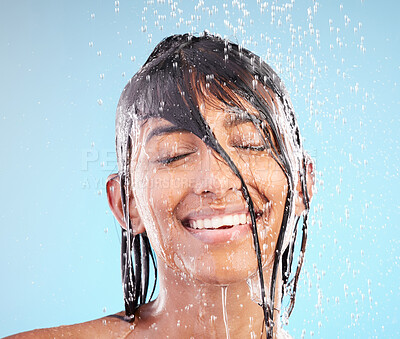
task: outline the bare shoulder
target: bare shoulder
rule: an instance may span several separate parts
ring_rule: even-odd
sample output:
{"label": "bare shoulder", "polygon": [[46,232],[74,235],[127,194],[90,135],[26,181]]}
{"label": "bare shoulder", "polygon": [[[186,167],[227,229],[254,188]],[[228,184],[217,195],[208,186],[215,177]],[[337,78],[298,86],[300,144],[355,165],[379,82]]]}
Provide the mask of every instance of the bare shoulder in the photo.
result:
{"label": "bare shoulder", "polygon": [[82,323],[72,325],[55,327],[54,328],[40,329],[16,334],[6,338],[10,339],[25,339],[57,338],[61,337],[68,338],[126,338],[132,330],[130,323],[124,321],[123,316],[124,312],[119,313],[102,318]]}

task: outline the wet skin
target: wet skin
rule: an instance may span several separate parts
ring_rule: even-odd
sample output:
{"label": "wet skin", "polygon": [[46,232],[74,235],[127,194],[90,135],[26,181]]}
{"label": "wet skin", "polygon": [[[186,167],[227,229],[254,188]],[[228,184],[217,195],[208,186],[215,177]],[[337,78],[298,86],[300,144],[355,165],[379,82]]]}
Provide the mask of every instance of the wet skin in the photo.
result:
{"label": "wet skin", "polygon": [[[90,322],[69,326],[35,331],[19,334],[17,338],[43,338],[60,335],[74,337],[121,337],[148,338],[152,337],[207,338],[225,337],[228,330],[230,338],[266,337],[264,325],[262,308],[252,301],[246,280],[257,272],[257,264],[250,224],[227,225],[220,229],[196,230],[190,227],[194,220],[247,213],[247,205],[242,197],[240,181],[215,151],[211,150],[196,136],[188,132],[174,130],[166,120],[152,118],[142,124],[138,136],[139,144],[132,154],[131,173],[135,185],[130,198],[130,211],[134,233],[146,231],[157,256],[160,292],[156,300],[138,308],[133,325],[122,320],[123,313]],[[272,157],[270,149],[265,149],[264,144],[253,124],[217,103],[205,103],[201,108],[201,112],[221,145],[237,166],[248,188],[257,213],[257,222],[267,291],[270,279],[274,248],[281,225],[287,190],[287,180],[281,168]],[[108,197],[112,209],[121,226],[126,227],[122,215],[119,180],[110,180],[107,185]],[[279,318],[281,281],[281,272],[277,274],[275,304],[277,309],[273,318]],[[243,102],[246,111],[257,116],[255,109]],[[274,337],[279,337],[278,331],[274,329]],[[226,285],[226,304],[223,296]]]}
{"label": "wet skin", "polygon": [[[206,283],[219,284],[227,284],[244,280],[256,272],[257,266],[250,223],[220,230],[195,230],[187,226],[194,220],[235,214],[248,213],[247,205],[242,197],[240,181],[217,153],[209,148],[196,136],[189,132],[173,131],[170,123],[162,119],[150,119],[143,124],[139,138],[143,144],[132,167],[135,186],[134,194],[137,206],[151,243],[159,259],[163,260],[170,268]],[[257,221],[264,266],[272,263],[274,248],[281,224],[287,191],[287,183],[285,175],[280,167],[272,157],[269,149],[265,149],[263,141],[254,125],[223,108],[204,104],[202,114],[214,133],[216,138],[237,166],[247,185],[257,213]]]}
{"label": "wet skin", "polygon": [[[138,217],[146,230],[151,243],[156,253],[159,265],[160,293],[156,301],[141,307],[137,313],[135,332],[150,335],[155,327],[158,333],[180,336],[205,336],[218,337],[226,333],[224,318],[221,286],[228,285],[226,306],[229,332],[232,337],[250,337],[251,331],[259,337],[263,329],[263,310],[250,299],[249,289],[246,280],[257,273],[257,264],[250,223],[233,226],[227,225],[221,229],[195,230],[188,225],[195,220],[249,212],[241,192],[240,181],[215,151],[209,149],[197,136],[185,131],[175,131],[167,120],[153,118],[148,120],[142,125],[139,136],[140,147],[133,157],[131,165],[135,188],[133,194],[134,202]],[[201,112],[221,145],[235,163],[247,185],[257,213],[257,223],[266,281],[269,281],[274,249],[281,225],[287,191],[287,181],[284,173],[266,148],[255,126],[250,122],[224,107],[205,103]],[[257,112],[249,105],[245,110],[257,116]],[[279,309],[279,287],[274,301]],[[277,286],[282,284],[278,277]]]}

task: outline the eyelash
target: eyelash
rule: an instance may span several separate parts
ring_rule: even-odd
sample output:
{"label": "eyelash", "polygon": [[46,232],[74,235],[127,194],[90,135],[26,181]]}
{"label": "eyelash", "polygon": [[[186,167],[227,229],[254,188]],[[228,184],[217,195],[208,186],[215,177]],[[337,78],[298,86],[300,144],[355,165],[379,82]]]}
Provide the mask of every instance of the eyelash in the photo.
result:
{"label": "eyelash", "polygon": [[246,149],[254,151],[265,151],[266,149],[267,148],[263,145],[264,146],[259,146],[243,145],[237,145],[233,146],[233,147],[241,149]]}
{"label": "eyelash", "polygon": [[165,165],[175,162],[184,158],[196,152],[190,152],[188,153],[181,154],[173,157],[168,157],[158,160],[158,162]]}

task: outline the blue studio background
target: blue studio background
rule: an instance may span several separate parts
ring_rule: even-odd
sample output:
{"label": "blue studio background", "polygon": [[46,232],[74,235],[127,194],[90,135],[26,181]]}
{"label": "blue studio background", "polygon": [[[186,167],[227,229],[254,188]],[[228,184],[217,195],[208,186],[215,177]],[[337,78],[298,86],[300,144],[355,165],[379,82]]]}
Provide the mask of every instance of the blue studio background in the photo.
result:
{"label": "blue studio background", "polygon": [[399,338],[399,254],[399,167],[400,41],[397,25],[400,2],[364,0],[337,1],[289,0],[284,1],[134,0],[109,1],[1,1],[0,6],[0,172],[0,233],[1,280],[0,297],[0,336],[37,328],[82,322],[120,311],[123,307],[119,254],[120,232],[108,208],[105,192],[105,178],[116,169],[114,146],[114,125],[115,109],[122,89],[161,39],[174,33],[210,31],[240,43],[261,56],[276,69],[285,82],[293,101],[307,148],[316,161],[318,192],[313,199],[306,262],[302,273],[295,309],[286,328],[294,337],[343,338]]}

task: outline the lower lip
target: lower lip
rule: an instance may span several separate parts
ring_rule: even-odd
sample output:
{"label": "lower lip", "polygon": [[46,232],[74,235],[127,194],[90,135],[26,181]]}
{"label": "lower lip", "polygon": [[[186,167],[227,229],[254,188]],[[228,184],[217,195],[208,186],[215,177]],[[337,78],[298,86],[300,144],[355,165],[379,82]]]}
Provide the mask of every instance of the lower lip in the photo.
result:
{"label": "lower lip", "polygon": [[237,240],[241,238],[246,236],[251,230],[251,223],[241,224],[233,226],[229,228],[217,229],[196,229],[185,227],[193,236],[205,243],[210,244],[214,244],[225,243]]}

